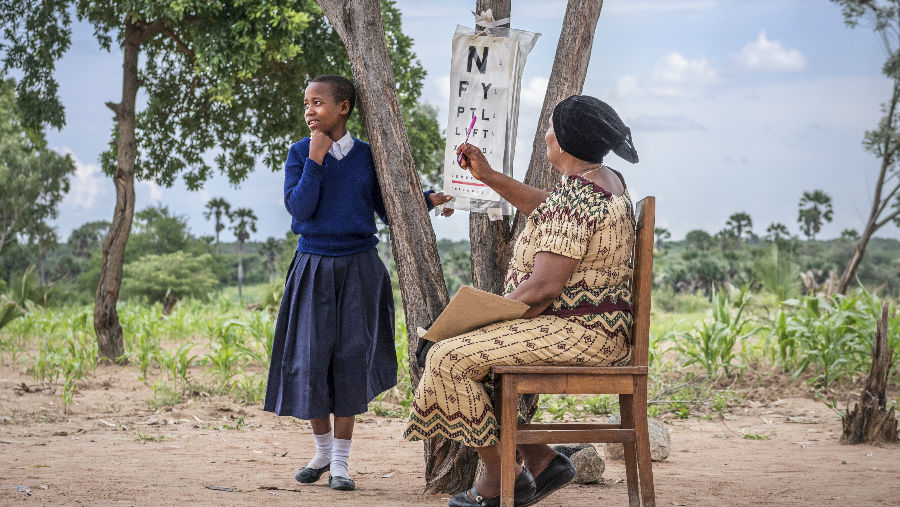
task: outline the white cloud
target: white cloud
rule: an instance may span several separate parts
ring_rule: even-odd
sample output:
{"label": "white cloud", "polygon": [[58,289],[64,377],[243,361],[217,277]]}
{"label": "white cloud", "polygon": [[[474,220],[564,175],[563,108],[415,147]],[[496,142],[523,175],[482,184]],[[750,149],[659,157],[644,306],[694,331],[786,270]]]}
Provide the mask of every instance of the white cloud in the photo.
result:
{"label": "white cloud", "polygon": [[640,95],[642,90],[639,88],[637,78],[631,75],[627,75],[617,78],[615,94],[621,98],[625,98]]}
{"label": "white cloud", "polygon": [[157,184],[153,182],[149,181],[145,181],[140,183],[142,183],[148,187],[149,191],[149,200],[152,202],[158,202],[162,200],[163,194],[162,188]]}
{"label": "white cloud", "polygon": [[711,85],[718,81],[718,73],[705,58],[691,60],[677,52],[671,52],[660,59],[656,64],[651,74],[651,83],[647,90],[654,95],[666,97],[688,97],[700,95]]}
{"label": "white cloud", "polygon": [[71,205],[82,210],[86,210],[94,206],[97,196],[102,190],[102,186],[107,181],[98,164],[84,164],[77,158],[72,150],[67,147],[55,148],[57,152],[70,155],[75,163],[76,169],[75,173],[70,181],[70,190],[65,199]]}
{"label": "white cloud", "polygon": [[522,87],[520,98],[520,105],[539,111],[543,106],[544,99],[546,94],[546,90],[549,82],[548,78],[543,76],[536,76],[529,79]]}
{"label": "white cloud", "polygon": [[744,46],[740,53],[733,54],[732,58],[739,68],[750,71],[773,72],[794,72],[804,70],[806,66],[806,59],[798,49],[785,49],[779,41],[767,39],[765,30],[760,30],[758,39]]}
{"label": "white cloud", "polygon": [[710,88],[719,82],[719,73],[709,62],[705,57],[690,59],[678,52],[670,52],[662,57],[657,61],[649,74],[639,76],[627,75],[618,78],[613,93],[620,99],[634,99],[649,96],[661,98],[698,98],[707,96]]}

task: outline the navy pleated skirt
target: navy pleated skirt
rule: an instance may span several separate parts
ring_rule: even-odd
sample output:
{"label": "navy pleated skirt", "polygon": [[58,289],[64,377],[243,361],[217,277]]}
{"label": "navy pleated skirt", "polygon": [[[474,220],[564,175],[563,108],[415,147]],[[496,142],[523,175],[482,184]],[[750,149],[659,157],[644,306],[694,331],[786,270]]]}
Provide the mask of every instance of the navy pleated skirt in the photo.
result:
{"label": "navy pleated skirt", "polygon": [[394,346],[394,312],[392,291],[388,273],[376,250],[371,250],[346,256],[332,257],[297,252],[289,269],[275,330],[264,410],[301,419],[323,418],[333,414],[339,418],[365,413],[369,402],[382,392],[397,384],[397,361]]}

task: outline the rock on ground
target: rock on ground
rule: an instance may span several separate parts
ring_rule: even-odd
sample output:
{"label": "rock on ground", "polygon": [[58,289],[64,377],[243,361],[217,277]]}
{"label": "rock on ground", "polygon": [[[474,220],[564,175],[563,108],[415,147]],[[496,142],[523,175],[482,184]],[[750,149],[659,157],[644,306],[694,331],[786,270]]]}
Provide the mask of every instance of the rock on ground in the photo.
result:
{"label": "rock on ground", "polygon": [[[671,438],[664,424],[657,420],[652,418],[648,418],[648,426],[650,445],[651,461],[663,461],[668,457],[671,451]],[[624,458],[624,446],[620,443],[608,443],[606,446],[606,458],[616,460]],[[612,424],[617,424],[621,422],[620,415],[616,414],[611,416],[607,419],[607,423]]]}
{"label": "rock on ground", "polygon": [[570,458],[575,466],[577,471],[573,481],[579,484],[592,484],[597,483],[601,480],[603,472],[605,471],[605,463],[593,446],[588,446],[574,453]]}

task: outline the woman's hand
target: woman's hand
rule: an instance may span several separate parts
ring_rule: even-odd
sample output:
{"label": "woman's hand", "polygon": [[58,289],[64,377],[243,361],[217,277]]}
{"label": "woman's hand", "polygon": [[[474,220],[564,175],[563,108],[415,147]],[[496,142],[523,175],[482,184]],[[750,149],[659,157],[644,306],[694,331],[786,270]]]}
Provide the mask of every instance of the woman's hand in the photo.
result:
{"label": "woman's hand", "polygon": [[460,167],[469,170],[473,177],[483,182],[493,174],[496,173],[490,166],[480,149],[465,142],[457,148],[457,156],[460,160]]}
{"label": "woman's hand", "polygon": [[321,166],[323,163],[324,157],[329,151],[333,143],[328,134],[320,130],[313,130],[310,135],[311,139],[309,157]]}
{"label": "woman's hand", "polygon": [[[431,205],[435,207],[446,203],[453,199],[452,197],[442,192],[434,192],[427,195]],[[447,217],[451,216],[455,212],[454,208],[444,208],[441,212],[441,216]]]}

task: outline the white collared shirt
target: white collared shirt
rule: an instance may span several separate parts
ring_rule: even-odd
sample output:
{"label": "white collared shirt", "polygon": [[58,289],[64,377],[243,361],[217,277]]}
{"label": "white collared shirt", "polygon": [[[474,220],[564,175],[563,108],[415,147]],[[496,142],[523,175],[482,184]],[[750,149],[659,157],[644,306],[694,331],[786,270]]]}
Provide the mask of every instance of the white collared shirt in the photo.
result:
{"label": "white collared shirt", "polygon": [[353,148],[354,140],[348,130],[343,137],[337,141],[333,143],[328,152],[337,160],[341,160]]}

